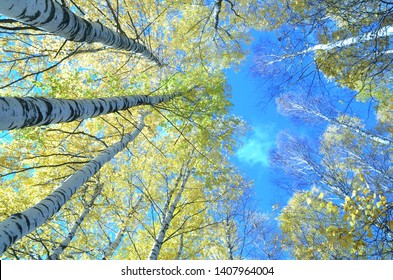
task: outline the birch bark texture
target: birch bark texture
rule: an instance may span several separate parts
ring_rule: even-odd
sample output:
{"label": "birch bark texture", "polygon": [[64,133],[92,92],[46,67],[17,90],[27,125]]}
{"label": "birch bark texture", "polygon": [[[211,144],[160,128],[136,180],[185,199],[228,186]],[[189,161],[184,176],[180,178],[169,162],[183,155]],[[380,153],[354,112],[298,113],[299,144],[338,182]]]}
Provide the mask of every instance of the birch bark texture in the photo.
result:
{"label": "birch bark texture", "polygon": [[96,157],[79,170],[66,179],[54,192],[32,207],[20,213],[13,214],[8,218],[0,223],[0,255],[18,240],[35,230],[44,223],[51,217],[60,210],[60,209],[84,183],[86,183],[93,175],[97,173],[104,164],[111,160],[114,156],[125,148],[127,144],[134,140],[145,126],[144,119],[147,114],[145,111],[140,116],[135,130],[131,133],[127,134],[118,142],[110,146],[103,151]]}
{"label": "birch bark texture", "polygon": [[75,235],[80,226],[83,222],[85,218],[89,213],[98,196],[100,195],[103,188],[103,184],[98,184],[98,185],[90,201],[86,206],[84,210],[80,216],[78,218],[74,224],[72,228],[68,234],[57,247],[53,250],[52,254],[48,257],[48,259],[53,260],[58,260],[65,249],[68,247]]}
{"label": "birch bark texture", "polygon": [[[290,58],[294,58],[298,56],[305,55],[310,53],[314,53],[318,51],[323,51],[327,52],[336,49],[345,48],[353,45],[371,41],[376,40],[380,38],[384,38],[393,36],[393,25],[389,25],[380,28],[380,29],[344,39],[324,44],[317,44],[313,46],[303,50],[290,54],[284,55],[272,61],[267,62],[267,65],[273,64],[284,60]],[[392,52],[388,50],[381,53],[382,54],[389,54]]]}
{"label": "birch bark texture", "polygon": [[[393,141],[385,137],[377,135],[358,126],[353,125],[346,121],[329,115],[323,112],[323,111],[327,106],[324,108],[317,102],[313,102],[311,98],[306,100],[300,96],[292,95],[284,95],[276,99],[276,103],[278,106],[278,110],[283,113],[289,115],[293,115],[301,117],[303,119],[307,120],[308,116],[314,116],[322,120],[340,127],[348,129],[357,134],[370,140],[380,144],[388,146],[393,145]],[[339,112],[335,110],[331,107],[333,112],[330,114],[335,114],[339,115]]]}
{"label": "birch bark texture", "polygon": [[37,28],[72,41],[90,43],[100,43],[107,46],[136,53],[155,63],[159,66],[163,66],[158,58],[145,46],[139,43],[134,40],[112,30],[98,22],[91,22],[76,15],[70,10],[55,1],[49,0],[2,0],[0,3],[0,13],[6,17]]}
{"label": "birch bark texture", "polygon": [[[185,174],[184,175],[182,171],[181,174],[179,178],[183,179],[179,190],[176,195],[176,196],[173,201],[169,208],[164,213],[164,218],[161,224],[160,230],[159,231],[156,237],[152,248],[148,257],[148,260],[157,260],[160,251],[167,231],[171,222],[173,218],[174,212],[185,188],[185,186],[191,173],[191,170],[186,170]],[[189,160],[186,165],[186,169],[188,166]]]}
{"label": "birch bark texture", "polygon": [[176,93],[171,95],[149,96],[147,95],[139,95],[120,97],[115,97],[91,99],[77,99],[79,100],[32,97],[17,98],[15,97],[0,97],[0,130],[9,130],[33,126],[46,125],[73,121],[79,119],[85,119],[123,110],[140,105],[153,105],[164,102],[168,102],[180,94]]}

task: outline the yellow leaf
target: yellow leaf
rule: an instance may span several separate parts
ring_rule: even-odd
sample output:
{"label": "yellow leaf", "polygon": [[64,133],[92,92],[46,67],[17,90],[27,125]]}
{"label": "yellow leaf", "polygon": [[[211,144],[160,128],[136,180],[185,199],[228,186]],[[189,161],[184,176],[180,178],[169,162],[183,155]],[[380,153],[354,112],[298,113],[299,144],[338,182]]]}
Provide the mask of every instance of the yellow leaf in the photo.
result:
{"label": "yellow leaf", "polygon": [[321,192],[318,197],[319,199],[323,199],[324,195],[325,194]]}

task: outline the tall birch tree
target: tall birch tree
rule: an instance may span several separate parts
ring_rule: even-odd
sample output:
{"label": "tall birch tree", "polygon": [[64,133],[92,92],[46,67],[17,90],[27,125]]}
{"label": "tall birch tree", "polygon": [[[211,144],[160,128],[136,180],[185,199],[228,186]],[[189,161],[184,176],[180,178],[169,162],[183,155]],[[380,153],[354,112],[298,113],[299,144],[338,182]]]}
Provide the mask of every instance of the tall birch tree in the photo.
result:
{"label": "tall birch tree", "polygon": [[140,118],[136,127],[135,131],[129,134],[125,135],[121,141],[109,147],[101,153],[93,160],[87,164],[64,181],[54,192],[39,203],[21,213],[17,213],[0,223],[0,238],[1,242],[0,253],[2,253],[11,245],[22,237],[36,229],[59,210],[76,191],[80,187],[92,176],[107,162],[111,160],[115,155],[126,147],[128,143],[134,140],[138,135],[144,126],[143,120],[146,114],[147,113],[143,113]]}
{"label": "tall birch tree", "polygon": [[129,38],[106,27],[98,22],[90,22],[76,15],[70,10],[55,1],[36,1],[11,0],[0,3],[0,14],[23,23],[27,25],[37,27],[37,28],[72,41],[91,43],[97,42],[112,47],[137,53],[154,62],[158,65],[161,65],[160,61],[154,55],[147,47]]}

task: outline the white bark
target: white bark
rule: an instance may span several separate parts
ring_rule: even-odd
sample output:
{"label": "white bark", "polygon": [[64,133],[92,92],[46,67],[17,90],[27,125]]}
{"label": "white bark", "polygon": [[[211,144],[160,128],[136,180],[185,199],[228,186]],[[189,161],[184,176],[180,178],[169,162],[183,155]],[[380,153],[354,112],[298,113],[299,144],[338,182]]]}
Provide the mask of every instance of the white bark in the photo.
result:
{"label": "white bark", "polygon": [[72,228],[68,234],[62,241],[54,250],[48,259],[55,260],[59,259],[60,256],[63,252],[68,246],[74,237],[76,233],[76,232],[84,220],[85,218],[91,210],[91,208],[99,194],[101,193],[103,186],[102,184],[99,184],[96,189],[91,199],[80,216],[78,218],[74,224]]}
{"label": "white bark", "polygon": [[303,118],[307,118],[307,116],[314,116],[322,120],[335,125],[348,129],[357,134],[370,140],[383,145],[393,145],[393,141],[384,137],[375,134],[364,129],[359,126],[355,126],[340,120],[334,117],[324,114],[316,104],[308,103],[302,104],[303,100],[298,101],[293,99],[288,96],[284,96],[277,99],[277,103],[279,104],[281,110],[285,113],[300,116]]}
{"label": "white bark", "polygon": [[[181,257],[183,253],[184,241],[184,233],[181,233],[180,236],[179,241],[179,245],[177,253],[175,257],[175,260],[180,260]],[[184,223],[183,225],[182,229],[183,231]]]}
{"label": "white bark", "polygon": [[182,174],[183,180],[179,190],[175,198],[170,206],[166,212],[159,231],[156,237],[152,248],[148,257],[149,260],[157,260],[157,258],[164,240],[165,236],[166,233],[173,218],[173,215],[178,203],[180,200],[186,184],[191,172],[190,170],[187,170],[185,175]]}
{"label": "white bark", "polygon": [[214,19],[214,28],[216,29],[218,28],[219,20],[219,15],[221,11],[222,0],[215,0],[215,2],[213,8],[212,15]]}
{"label": "white bark", "polygon": [[[310,53],[314,53],[319,50],[324,51],[328,51],[339,48],[344,48],[353,45],[374,40],[379,38],[390,37],[393,35],[393,26],[389,25],[381,28],[377,31],[365,33],[360,35],[337,41],[325,44],[318,44],[301,51],[294,53],[282,56],[274,60],[267,63],[267,65],[279,62],[289,58],[292,58]],[[382,52],[382,54],[390,54],[392,51],[385,51],[387,52]]]}
{"label": "white bark", "polygon": [[141,114],[141,115],[136,128],[132,133],[127,134],[118,142],[107,148],[82,168],[66,179],[54,192],[38,203],[30,208],[20,213],[13,214],[8,218],[0,223],[0,255],[9,247],[24,236],[35,230],[44,223],[51,217],[60,210],[60,209],[83,184],[89,180],[92,176],[98,172],[103,165],[109,161],[118,153],[124,149],[127,145],[129,143],[135,139],[144,126],[144,118],[147,113]]}
{"label": "white bark", "polygon": [[52,0],[2,0],[0,3],[0,14],[28,25],[36,27],[40,29],[65,38],[72,41],[91,43],[100,43],[113,48],[125,50],[140,54],[149,60],[154,62],[161,67],[161,64],[157,57],[143,45],[127,37],[108,28],[98,22],[90,22],[76,15],[71,11]]}
{"label": "white bark", "polygon": [[112,256],[114,252],[118,247],[123,239],[124,236],[126,231],[126,225],[123,225],[119,230],[114,240],[107,249],[104,253],[103,260],[107,260]]}
{"label": "white bark", "polygon": [[232,240],[232,233],[231,231],[232,227],[230,223],[230,218],[227,214],[227,216],[225,220],[225,227],[226,239],[226,243],[228,254],[228,258],[229,260],[233,260],[234,258],[234,247],[235,247]]}
{"label": "white bark", "polygon": [[143,196],[141,196],[128,214],[125,220],[121,222],[123,223],[121,227],[118,231],[114,240],[110,243],[108,247],[104,252],[102,259],[107,260],[112,257],[113,254],[119,246],[127,230],[127,225],[131,216],[136,212],[138,211],[139,206],[142,201]]}
{"label": "white bark", "polygon": [[317,51],[317,50],[321,50],[328,51],[337,48],[341,48],[349,46],[356,44],[365,42],[385,37],[389,37],[393,35],[393,26],[385,26],[374,32],[370,32],[353,37],[352,37],[345,39],[336,41],[332,43],[324,44],[318,44],[314,46],[300,52],[297,54],[304,54]]}
{"label": "white bark", "polygon": [[26,127],[52,124],[94,117],[130,108],[134,106],[143,105],[154,105],[163,102],[169,101],[180,94],[172,94],[174,95],[151,96],[143,95],[139,95],[123,97],[100,98],[94,99],[82,99],[76,100],[62,99],[31,97],[18,98],[10,97],[0,97],[0,131]]}

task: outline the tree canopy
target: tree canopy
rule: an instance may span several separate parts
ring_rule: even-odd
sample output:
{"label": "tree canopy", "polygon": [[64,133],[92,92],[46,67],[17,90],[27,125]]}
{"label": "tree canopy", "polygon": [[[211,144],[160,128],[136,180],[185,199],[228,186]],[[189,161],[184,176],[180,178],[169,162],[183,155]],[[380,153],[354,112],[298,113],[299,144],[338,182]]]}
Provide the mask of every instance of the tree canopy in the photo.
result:
{"label": "tree canopy", "polygon": [[[287,0],[251,1],[214,0],[122,1],[38,0],[9,0],[0,3],[0,253],[4,259],[301,259],[393,259],[393,207],[393,97],[391,85],[392,65],[392,3],[384,1]],[[288,191],[287,204],[269,211],[262,211],[255,199],[255,186],[231,160],[250,127],[241,117],[233,114],[230,87],[225,72],[238,68],[250,52],[249,44],[253,41],[252,32],[268,32],[274,39],[268,43],[261,41],[254,51],[253,72],[256,78],[267,81],[271,89],[269,97],[280,113],[302,127],[317,127],[320,133],[281,132],[270,154],[270,167],[278,185]],[[244,98],[250,98],[250,92],[244,92]]]}

